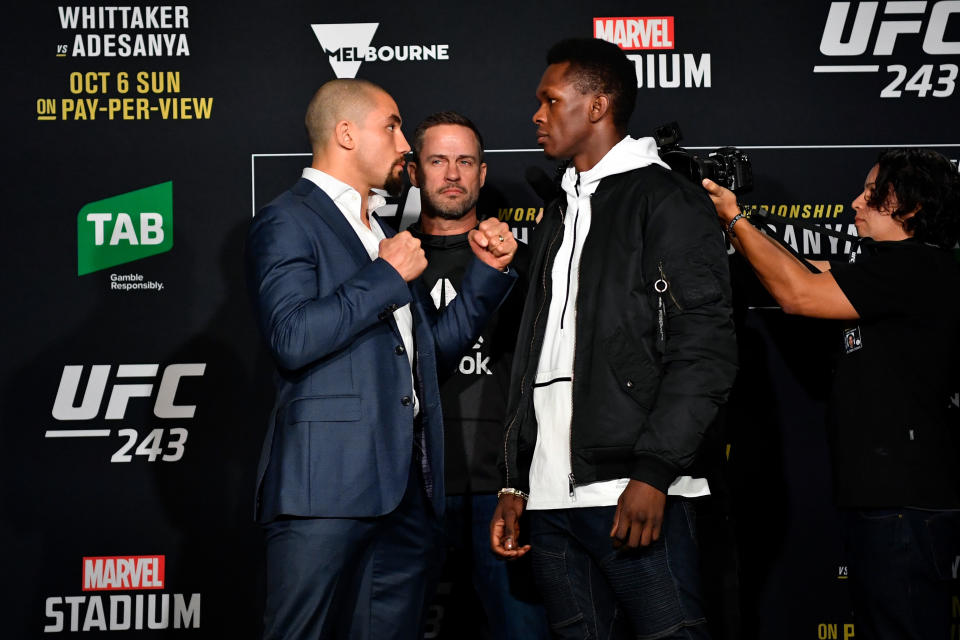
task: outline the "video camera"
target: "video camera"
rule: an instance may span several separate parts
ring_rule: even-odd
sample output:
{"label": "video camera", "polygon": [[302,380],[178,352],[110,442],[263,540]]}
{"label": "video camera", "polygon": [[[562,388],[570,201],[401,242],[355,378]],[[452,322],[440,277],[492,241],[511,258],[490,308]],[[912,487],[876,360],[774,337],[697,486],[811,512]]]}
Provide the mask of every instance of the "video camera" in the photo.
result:
{"label": "video camera", "polygon": [[673,121],[656,128],[653,135],[659,149],[659,157],[675,171],[684,175],[699,185],[703,179],[707,178],[736,193],[744,193],[752,189],[753,184],[752,165],[747,155],[734,147],[723,147],[709,153],[707,158],[703,159],[679,146],[682,136],[678,123]]}

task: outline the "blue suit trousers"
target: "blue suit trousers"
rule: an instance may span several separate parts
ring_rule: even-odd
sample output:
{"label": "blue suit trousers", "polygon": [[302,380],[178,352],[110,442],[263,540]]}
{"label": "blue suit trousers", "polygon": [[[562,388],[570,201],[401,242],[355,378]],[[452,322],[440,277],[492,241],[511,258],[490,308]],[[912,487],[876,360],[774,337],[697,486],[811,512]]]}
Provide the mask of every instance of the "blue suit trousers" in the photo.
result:
{"label": "blue suit trousers", "polygon": [[397,508],[385,516],[366,518],[301,518],[283,517],[266,524],[267,593],[264,636],[267,640],[290,639],[412,640],[423,636],[424,613],[438,579],[442,562],[441,523],[425,493],[418,465],[412,463],[405,494]]}

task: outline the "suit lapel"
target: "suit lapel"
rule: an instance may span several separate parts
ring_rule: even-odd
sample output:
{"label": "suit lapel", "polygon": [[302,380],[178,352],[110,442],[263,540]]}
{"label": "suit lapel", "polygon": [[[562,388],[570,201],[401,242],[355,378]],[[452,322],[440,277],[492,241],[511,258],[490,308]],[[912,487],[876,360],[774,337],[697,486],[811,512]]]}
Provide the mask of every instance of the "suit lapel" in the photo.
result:
{"label": "suit lapel", "polygon": [[292,189],[293,193],[304,196],[304,203],[312,210],[331,228],[347,249],[358,265],[366,265],[370,260],[368,253],[354,230],[341,211],[327,194],[315,184],[306,178],[301,178]]}
{"label": "suit lapel", "polygon": [[[317,214],[334,232],[348,250],[359,266],[364,266],[370,263],[370,257],[354,229],[346,219],[344,215],[328,195],[313,182],[302,177],[294,186],[293,193],[304,196],[304,203]],[[396,233],[375,214],[371,213],[369,218],[378,224],[388,239]],[[386,318],[389,325],[398,338],[402,337],[392,313]]]}
{"label": "suit lapel", "polygon": [[386,238],[390,238],[394,236],[396,232],[392,227],[384,222],[377,213],[370,212],[370,218],[378,223]]}
{"label": "suit lapel", "polygon": [[[382,221],[378,215],[372,212],[367,212],[372,224],[378,224],[387,239],[394,236],[396,232],[388,225]],[[389,324],[398,338],[402,338],[400,331],[392,312],[389,317]],[[413,315],[413,324],[412,333],[416,344],[416,333],[417,321],[415,313],[411,306],[411,312]]]}

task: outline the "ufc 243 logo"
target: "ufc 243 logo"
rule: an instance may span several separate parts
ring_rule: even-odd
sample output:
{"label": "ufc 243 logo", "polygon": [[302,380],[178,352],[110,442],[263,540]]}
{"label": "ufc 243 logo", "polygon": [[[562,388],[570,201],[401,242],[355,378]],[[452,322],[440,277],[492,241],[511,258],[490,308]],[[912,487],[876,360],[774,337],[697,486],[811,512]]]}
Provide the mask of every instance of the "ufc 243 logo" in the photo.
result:
{"label": "ufc 243 logo", "polygon": [[[915,92],[917,98],[946,98],[954,95],[960,67],[954,62],[943,62],[939,56],[960,55],[960,40],[951,40],[960,30],[960,0],[941,0],[937,2],[892,0],[887,2],[831,2],[820,44],[820,53],[833,58],[830,64],[814,66],[814,73],[854,73],[858,74],[887,72],[891,77],[880,93],[880,98],[901,98]],[[922,50],[925,55],[938,56],[935,63],[909,67],[891,58],[896,53],[915,54]],[[880,62],[894,62],[881,68]]]}
{"label": "ufc 243 logo", "polygon": [[[55,419],[62,421],[92,420],[98,416],[105,397],[110,395],[104,418],[108,420],[122,420],[125,416],[130,399],[141,397],[147,398],[154,397],[153,415],[164,419],[181,418],[193,418],[196,410],[196,405],[178,405],[175,400],[178,386],[182,378],[190,376],[202,376],[205,370],[205,363],[169,364],[164,369],[155,395],[153,382],[123,383],[113,382],[108,395],[107,389],[111,365],[94,365],[90,367],[85,391],[79,405],[76,401],[82,375],[85,367],[81,365],[68,365],[64,367],[52,412]],[[115,379],[130,379],[153,380],[158,376],[159,364],[126,364],[117,366]]]}
{"label": "ufc 243 logo", "polygon": [[[53,418],[59,421],[93,421],[102,415],[104,428],[81,428],[51,429],[46,431],[45,438],[111,438],[113,434],[110,423],[125,419],[130,402],[142,398],[151,400],[153,416],[160,419],[193,419],[196,412],[196,405],[177,402],[177,395],[179,387],[184,378],[203,376],[206,367],[205,363],[168,364],[160,373],[160,364],[128,364],[118,365],[111,380],[112,365],[68,365],[64,367],[52,410]],[[137,455],[149,462],[177,462],[183,457],[188,436],[188,428],[182,426],[148,429],[139,424],[140,429],[126,426],[117,430],[115,435],[125,441],[115,451],[109,460],[114,463],[130,463]],[[86,384],[81,394],[81,382],[86,371]]]}
{"label": "ufc 243 logo", "polygon": [[[960,5],[957,0],[942,0],[934,3],[923,1],[890,1],[883,3],[883,10],[870,54],[877,56],[888,56],[893,54],[899,40],[917,42],[916,36],[922,34],[921,47],[924,52],[931,55],[960,55],[960,41],[946,41],[947,28],[951,18],[960,21]],[[828,56],[855,56],[867,53],[871,43],[871,39],[881,2],[859,2],[851,14],[852,2],[832,2],[824,29],[820,47],[821,53]],[[844,41],[842,36],[852,16],[852,24],[849,37]],[[928,16],[927,8],[932,3]]]}

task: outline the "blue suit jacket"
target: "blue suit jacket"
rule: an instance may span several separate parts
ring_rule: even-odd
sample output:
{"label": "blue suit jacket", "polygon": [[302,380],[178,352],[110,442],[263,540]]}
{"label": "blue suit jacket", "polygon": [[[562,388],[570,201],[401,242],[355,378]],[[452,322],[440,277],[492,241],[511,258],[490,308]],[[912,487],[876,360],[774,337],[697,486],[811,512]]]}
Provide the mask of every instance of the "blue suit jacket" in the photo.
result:
{"label": "blue suit jacket", "polygon": [[[264,208],[256,216],[248,233],[246,259],[248,284],[262,332],[277,364],[277,393],[258,468],[256,518],[263,523],[281,515],[312,517],[371,517],[391,512],[399,503],[406,488],[413,448],[413,410],[410,367],[392,312],[409,302],[414,322],[417,391],[434,479],[433,503],[438,515],[443,511],[443,434],[437,371],[451,371],[463,350],[467,349],[517,279],[475,260],[466,273],[461,294],[439,315],[422,285],[406,282],[383,258],[372,261],[352,227],[329,197],[311,181],[303,179]],[[381,224],[388,238],[394,232]],[[371,215],[371,225],[381,222]]]}

